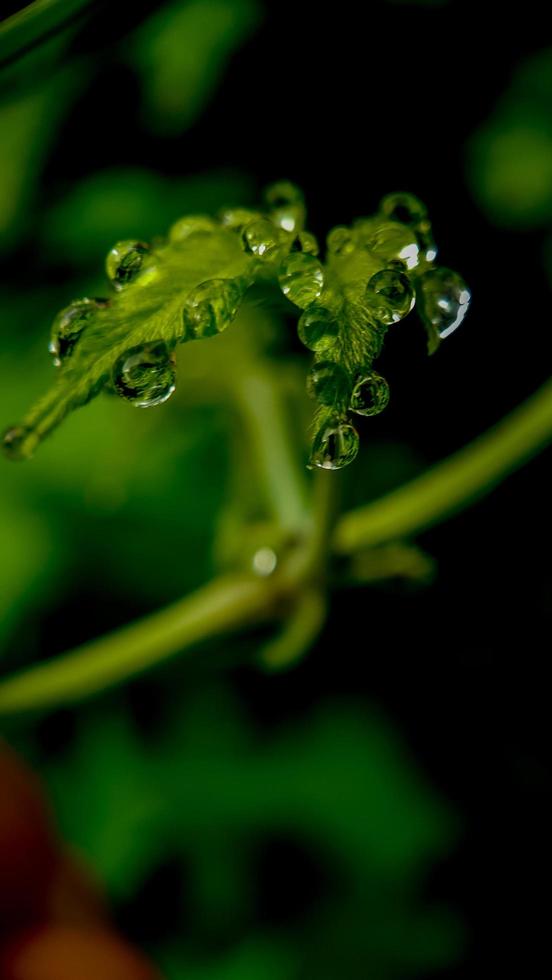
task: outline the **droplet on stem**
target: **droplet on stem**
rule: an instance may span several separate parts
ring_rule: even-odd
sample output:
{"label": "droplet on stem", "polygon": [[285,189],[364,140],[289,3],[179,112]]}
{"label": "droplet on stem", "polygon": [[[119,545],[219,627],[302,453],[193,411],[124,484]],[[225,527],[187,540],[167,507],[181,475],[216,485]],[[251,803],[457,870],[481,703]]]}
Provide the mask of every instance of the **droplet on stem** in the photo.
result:
{"label": "droplet on stem", "polygon": [[313,303],[302,314],[298,323],[298,335],[303,344],[311,350],[319,352],[329,349],[333,346],[339,334],[339,324],[328,309],[320,304]]}
{"label": "droplet on stem", "polygon": [[470,290],[460,275],[453,270],[443,267],[428,270],[419,281],[420,311],[422,317],[437,333],[442,340],[454,332],[463,320],[468,310],[471,298]]}
{"label": "droplet on stem", "polygon": [[410,311],[414,305],[415,297],[413,288],[407,275],[397,269],[385,269],[375,274],[370,280],[367,287],[367,297],[375,317],[383,324],[389,325],[403,319]]}
{"label": "droplet on stem", "polygon": [[146,408],[161,404],[167,400],[175,390],[176,378],[175,359],[166,342],[160,341],[138,346],[127,351],[118,359],[113,370],[113,384],[117,393],[135,407]]}
{"label": "droplet on stem", "polygon": [[242,233],[242,241],[244,250],[250,253],[263,262],[272,261],[279,256],[282,245],[282,232],[268,219],[261,218],[246,225]]}
{"label": "droplet on stem", "polygon": [[301,253],[293,253],[288,256],[283,265],[279,280],[282,291],[290,301],[299,307],[304,309],[317,300],[321,293],[324,285],[324,273],[321,263],[312,255]]}
{"label": "droplet on stem", "polygon": [[279,181],[269,186],[265,191],[264,196],[269,209],[271,218],[276,225],[288,232],[296,232],[302,229],[305,221],[306,211],[302,191],[295,185],[288,181]]}
{"label": "droplet on stem", "polygon": [[389,399],[389,386],[385,378],[373,371],[358,377],[353,388],[350,404],[350,409],[357,414],[364,416],[374,416],[382,412],[387,406]]}
{"label": "droplet on stem", "polygon": [[380,210],[384,215],[392,220],[400,222],[407,225],[414,226],[427,219],[427,209],[424,203],[414,195],[407,192],[394,192],[385,196],[380,203]]}
{"label": "droplet on stem", "polygon": [[352,462],[358,453],[359,441],[358,433],[350,423],[337,418],[325,423],[321,426],[314,438],[310,460],[312,465],[320,468],[334,470],[342,468]]}

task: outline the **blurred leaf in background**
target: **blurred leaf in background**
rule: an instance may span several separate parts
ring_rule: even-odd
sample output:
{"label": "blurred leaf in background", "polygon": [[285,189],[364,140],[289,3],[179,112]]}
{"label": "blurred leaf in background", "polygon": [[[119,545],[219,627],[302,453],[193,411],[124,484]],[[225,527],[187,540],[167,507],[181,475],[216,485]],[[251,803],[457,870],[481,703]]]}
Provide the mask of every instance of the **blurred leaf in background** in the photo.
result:
{"label": "blurred leaf in background", "polygon": [[[237,947],[228,960],[197,976],[230,977],[244,957],[256,969],[269,971],[273,944],[251,936],[252,923],[262,926],[263,916],[277,936],[277,963],[291,954],[306,976],[333,979],[339,975],[407,976],[454,961],[463,943],[459,923],[445,909],[424,903],[421,890],[433,863],[449,851],[458,833],[457,822],[424,781],[388,723],[377,713],[348,702],[322,706],[302,721],[262,737],[239,710],[228,686],[198,684],[167,713],[161,731],[147,740],[118,709],[102,709],[100,726],[97,708],[82,713],[73,748],[46,769],[64,836],[90,859],[116,902],[140,890],[163,860],[180,856],[185,885],[181,908],[175,912],[182,943],[158,947],[159,961],[175,962],[185,977],[198,959],[209,960],[209,944]],[[295,889],[304,877],[304,867],[294,883],[294,853],[311,855],[316,867],[327,871],[297,920]],[[258,877],[260,855],[276,843],[281,857],[265,879]]]}
{"label": "blurred leaf in background", "polygon": [[154,132],[164,135],[173,135],[192,125],[201,113],[220,82],[228,60],[260,23],[261,9],[257,0],[176,0],[165,5],[141,25],[135,37],[130,43],[130,59],[143,75],[143,96],[146,121]]}
{"label": "blurred leaf in background", "polygon": [[468,176],[476,201],[492,222],[504,227],[512,227],[520,230],[545,226],[552,220],[552,106],[550,96],[552,85],[552,49],[548,48],[534,55],[517,67],[509,85],[500,98],[492,115],[476,132],[468,145]]}

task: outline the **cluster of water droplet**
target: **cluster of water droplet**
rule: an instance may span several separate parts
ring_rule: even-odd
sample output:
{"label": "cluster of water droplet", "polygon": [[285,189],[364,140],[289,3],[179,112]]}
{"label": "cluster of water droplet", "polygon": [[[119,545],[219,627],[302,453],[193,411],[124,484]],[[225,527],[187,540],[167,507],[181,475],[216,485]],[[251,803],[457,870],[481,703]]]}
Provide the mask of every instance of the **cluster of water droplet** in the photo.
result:
{"label": "cluster of water droplet", "polygon": [[389,385],[372,366],[381,349],[386,330],[406,317],[416,304],[428,334],[430,352],[461,323],[469,305],[470,293],[460,276],[453,271],[435,264],[437,252],[427,211],[423,203],[411,194],[395,193],[384,197],[375,216],[356,220],[351,227],[338,226],[328,234],[326,262],[317,281],[311,275],[310,288],[289,297],[303,309],[298,326],[299,338],[315,355],[315,361],[308,378],[307,390],[318,404],[310,464],[321,468],[338,469],[350,463],[358,452],[359,436],[351,420],[352,415],[373,416],[383,411],[389,400]]}
{"label": "cluster of water droplet", "polygon": [[[137,345],[122,319],[122,332],[113,347],[111,377],[103,375],[90,396],[105,384],[135,407],[146,408],[164,403],[176,389],[175,344],[213,336],[223,331],[235,316],[246,290],[254,281],[276,281],[287,300],[302,311],[298,323],[299,338],[316,356],[306,387],[318,405],[310,464],[335,470],[352,462],[358,450],[358,435],[350,416],[374,416],[384,409],[389,399],[389,384],[373,369],[387,329],[404,318],[416,303],[429,335],[430,351],[459,325],[469,305],[470,293],[458,274],[435,264],[437,252],[425,206],[411,194],[391,194],[383,199],[375,216],[356,220],[351,227],[338,226],[328,234],[326,262],[320,262],[318,240],[305,229],[305,203],[300,189],[284,180],[266,189],[264,211],[229,207],[216,218],[204,215],[184,216],[171,227],[167,238],[153,246],[134,240],[119,241],[107,255],[106,272],[116,295],[111,299],[83,298],[72,303],[55,317],[49,346],[57,369],[70,367],[95,319],[103,316],[102,337],[119,308],[128,296],[136,295],[145,320],[163,306],[171,290],[182,297],[177,328],[160,336],[153,327],[140,335],[148,339]],[[51,425],[31,417],[4,435],[4,449],[11,458],[27,458]],[[225,262],[221,260],[221,274],[202,280],[202,248],[207,236],[212,246],[219,240],[223,256],[229,246],[239,258],[240,275],[224,276]],[[195,285],[183,292],[177,292],[179,261],[198,270]]]}

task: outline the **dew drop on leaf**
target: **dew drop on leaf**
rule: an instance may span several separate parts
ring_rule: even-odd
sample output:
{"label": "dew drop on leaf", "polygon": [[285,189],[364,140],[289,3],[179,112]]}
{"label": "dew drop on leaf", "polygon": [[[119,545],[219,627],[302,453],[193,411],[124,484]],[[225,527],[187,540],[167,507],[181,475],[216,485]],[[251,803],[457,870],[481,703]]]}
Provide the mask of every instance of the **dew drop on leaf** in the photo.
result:
{"label": "dew drop on leaf", "polygon": [[94,311],[109,306],[109,300],[84,298],[75,301],[58,313],[53,322],[49,350],[54,360],[54,364],[58,367],[70,356]]}
{"label": "dew drop on leaf", "polygon": [[220,222],[224,227],[237,232],[241,232],[247,225],[262,218],[260,213],[251,209],[243,208],[225,208],[219,214]]}
{"label": "dew drop on leaf", "polygon": [[386,408],[389,400],[389,385],[385,378],[375,372],[370,372],[358,377],[354,385],[349,408],[357,414],[364,416],[373,416],[378,414]]}
{"label": "dew drop on leaf", "polygon": [[309,306],[302,314],[298,323],[298,335],[302,343],[311,350],[321,352],[332,347],[339,335],[339,324],[326,307],[316,303]]}
{"label": "dew drop on leaf", "polygon": [[183,317],[186,335],[190,339],[200,339],[218,334],[226,328],[236,315],[243,292],[242,286],[233,279],[209,279],[198,285],[189,295],[184,310]]}
{"label": "dew drop on leaf", "polygon": [[106,270],[108,277],[117,290],[122,288],[135,280],[141,271],[145,258],[150,252],[149,246],[141,242],[126,240],[117,243],[109,252],[106,261]]}
{"label": "dew drop on leaf", "polygon": [[269,186],[265,191],[264,197],[270,211],[271,218],[276,225],[288,232],[296,232],[302,229],[305,221],[306,211],[302,191],[295,185],[288,181],[279,181]]}
{"label": "dew drop on leaf", "polygon": [[470,291],[461,276],[453,270],[443,267],[428,270],[419,281],[420,311],[422,318],[442,339],[450,335],[461,323],[468,309],[471,297]]}
{"label": "dew drop on leaf", "polygon": [[315,363],[311,369],[307,378],[307,391],[310,396],[324,405],[338,407],[342,404],[348,402],[350,394],[350,384],[347,374],[341,366],[331,361],[321,361]]}
{"label": "dew drop on leaf", "polygon": [[418,267],[420,260],[420,248],[415,231],[401,223],[390,221],[378,223],[366,244],[379,258],[386,262],[396,261],[402,262],[409,271]]}
{"label": "dew drop on leaf", "polygon": [[171,226],[169,233],[169,239],[171,243],[176,243],[184,241],[194,234],[199,233],[210,233],[217,228],[217,224],[214,219],[206,215],[189,215],[181,218]]}
{"label": "dew drop on leaf", "polygon": [[122,397],[136,407],[145,408],[161,404],[167,400],[175,390],[176,379],[175,360],[166,342],[160,341],[142,345],[131,349],[123,354],[115,364],[112,377],[115,390]]}
{"label": "dew drop on leaf", "polygon": [[321,468],[334,470],[342,468],[352,462],[358,453],[359,441],[358,433],[350,423],[337,418],[323,424],[319,429],[313,441],[312,450],[310,460],[311,465]]}
{"label": "dew drop on leaf", "polygon": [[282,245],[281,231],[272,222],[267,219],[260,218],[248,224],[244,229],[242,235],[242,241],[244,249],[262,261],[271,261],[278,257],[279,251]]}
{"label": "dew drop on leaf", "polygon": [[321,294],[324,283],[324,272],[321,264],[314,256],[303,253],[293,253],[288,256],[283,265],[279,280],[281,288],[288,299],[297,306],[304,309],[316,300]]}
{"label": "dew drop on leaf", "polygon": [[380,201],[380,209],[383,215],[393,220],[408,225],[415,226],[427,219],[427,209],[423,202],[413,194],[405,192],[395,192],[387,195]]}
{"label": "dew drop on leaf", "polygon": [[399,321],[408,314],[414,305],[415,297],[413,288],[407,275],[397,269],[385,269],[372,276],[367,287],[367,298],[374,315],[382,324],[389,325]]}

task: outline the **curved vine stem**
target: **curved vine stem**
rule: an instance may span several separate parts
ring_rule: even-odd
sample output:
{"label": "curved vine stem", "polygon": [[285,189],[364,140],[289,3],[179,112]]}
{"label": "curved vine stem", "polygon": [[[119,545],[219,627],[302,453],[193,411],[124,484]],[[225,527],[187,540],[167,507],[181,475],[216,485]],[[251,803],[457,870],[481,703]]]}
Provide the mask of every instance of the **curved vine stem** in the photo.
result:
{"label": "curved vine stem", "polygon": [[[174,605],[53,660],[28,669],[0,683],[0,715],[46,708],[85,697],[121,682],[188,649],[202,641],[281,616],[283,601],[306,594],[308,601],[295,607],[299,610],[281,644],[272,649],[272,664],[287,661],[313,639],[313,627],[324,618],[318,596],[312,592],[314,567],[328,545],[332,512],[329,482],[324,484],[316,532],[298,545],[299,552],[278,574],[267,578],[239,575],[220,578]],[[422,476],[369,505],[342,516],[333,535],[333,549],[342,555],[416,534],[458,510],[496,485],[501,479],[552,440],[552,380],[495,427]]]}
{"label": "curved vine stem", "polygon": [[337,525],[334,537],[334,548],[339,553],[344,554],[417,534],[462,508],[476,497],[488,492],[510,472],[521,465],[552,439],[552,379],[495,426],[459,451],[416,479],[368,505],[357,509],[343,516]]}
{"label": "curved vine stem", "polygon": [[0,714],[5,715],[23,711],[42,709],[78,700],[106,689],[159,664],[201,642],[228,632],[268,620],[276,615],[278,595],[273,587],[267,588],[267,581],[251,576],[223,576],[174,604],[105,636],[101,637],[51,661],[33,667],[4,681],[0,686]]}

